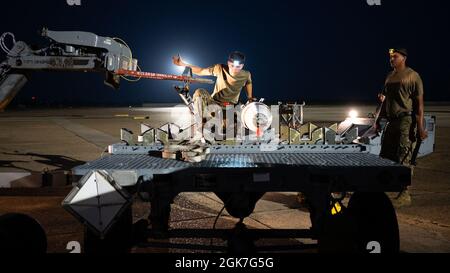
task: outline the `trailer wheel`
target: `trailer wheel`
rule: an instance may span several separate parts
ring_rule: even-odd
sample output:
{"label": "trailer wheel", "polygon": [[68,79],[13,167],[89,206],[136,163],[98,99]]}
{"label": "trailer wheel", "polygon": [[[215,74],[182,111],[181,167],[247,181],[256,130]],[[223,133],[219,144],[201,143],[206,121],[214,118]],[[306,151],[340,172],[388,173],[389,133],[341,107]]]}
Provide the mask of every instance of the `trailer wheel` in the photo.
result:
{"label": "trailer wheel", "polygon": [[18,252],[25,253],[46,253],[47,249],[47,239],[45,231],[37,221],[31,217],[23,214],[13,213],[0,216],[0,253],[14,253]]}
{"label": "trailer wheel", "polygon": [[85,227],[84,238],[84,252],[88,254],[101,254],[105,253],[109,254],[122,253],[128,253],[131,251],[132,243],[132,231],[133,227],[132,210],[131,206],[125,210],[118,221],[111,228],[108,232],[103,239],[98,235],[92,231],[87,227]]}
{"label": "trailer wheel", "polygon": [[354,236],[356,229],[356,224],[352,216],[346,208],[342,207],[342,211],[338,214],[332,215],[330,211],[327,211],[320,228],[320,232],[318,238],[318,251],[321,253],[353,253],[357,252],[357,244]]}
{"label": "trailer wheel", "polygon": [[265,193],[263,192],[248,193],[244,192],[218,192],[214,194],[216,194],[223,202],[228,213],[232,216],[236,218],[243,218],[247,217],[252,214],[255,208],[256,204],[261,198]]}
{"label": "trailer wheel", "polygon": [[349,200],[348,210],[355,220],[357,228],[356,236],[358,251],[364,253],[372,252],[391,253],[398,253],[400,249],[399,229],[395,210],[390,200],[384,192],[355,192]]}
{"label": "trailer wheel", "polygon": [[247,228],[244,223],[238,222],[233,230],[233,234],[227,239],[227,254],[249,254],[256,253],[256,248],[255,244],[254,239],[248,236],[248,232]]}

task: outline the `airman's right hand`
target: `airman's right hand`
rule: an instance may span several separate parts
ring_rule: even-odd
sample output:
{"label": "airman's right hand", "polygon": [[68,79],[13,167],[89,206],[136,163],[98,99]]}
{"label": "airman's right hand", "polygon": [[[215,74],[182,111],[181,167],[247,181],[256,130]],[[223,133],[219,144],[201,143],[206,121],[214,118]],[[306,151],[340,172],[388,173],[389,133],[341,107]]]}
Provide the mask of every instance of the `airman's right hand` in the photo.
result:
{"label": "airman's right hand", "polygon": [[419,128],[418,136],[420,140],[420,141],[424,141],[427,137],[428,139],[428,134],[426,130],[422,129],[420,130]]}
{"label": "airman's right hand", "polygon": [[172,57],[173,63],[174,64],[178,66],[185,66],[185,65],[181,59],[180,55],[176,55],[178,56],[174,56]]}
{"label": "airman's right hand", "polygon": [[380,93],[379,95],[378,93],[378,99],[380,103],[383,103],[385,99],[385,95],[384,95]]}

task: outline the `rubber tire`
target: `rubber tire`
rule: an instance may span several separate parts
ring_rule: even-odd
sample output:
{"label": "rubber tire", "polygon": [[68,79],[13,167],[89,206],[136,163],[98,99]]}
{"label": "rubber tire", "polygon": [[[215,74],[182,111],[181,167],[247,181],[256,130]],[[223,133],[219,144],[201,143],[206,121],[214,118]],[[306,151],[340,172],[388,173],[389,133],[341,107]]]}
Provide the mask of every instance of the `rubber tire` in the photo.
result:
{"label": "rubber tire", "polygon": [[14,213],[11,213],[0,216],[0,253],[26,253],[35,254],[46,253],[47,249],[47,237],[45,232],[41,225],[33,218],[24,214]]}
{"label": "rubber tire", "polygon": [[372,241],[379,242],[381,249],[381,253],[398,253],[400,250],[400,244],[399,229],[395,210],[390,200],[384,192],[356,192],[351,197],[347,209],[355,219],[357,227],[357,235],[356,233],[358,252],[368,253],[368,243]]}
{"label": "rubber tire", "polygon": [[257,251],[255,243],[252,238],[248,236],[248,230],[246,226],[242,223],[237,223],[234,229],[235,233],[227,239],[227,254],[235,254],[239,255],[246,254],[253,254]]}
{"label": "rubber tire", "polygon": [[227,212],[233,217],[241,219],[247,217],[252,214],[255,208],[256,204],[262,197],[266,193],[256,192],[247,193],[245,192],[217,192],[216,195],[224,202]]}
{"label": "rubber tire", "polygon": [[323,224],[320,230],[318,241],[318,251],[321,253],[357,253],[357,243],[354,236],[356,231],[356,224],[350,212],[343,207],[342,208],[342,212],[336,215],[327,214],[323,220]]}

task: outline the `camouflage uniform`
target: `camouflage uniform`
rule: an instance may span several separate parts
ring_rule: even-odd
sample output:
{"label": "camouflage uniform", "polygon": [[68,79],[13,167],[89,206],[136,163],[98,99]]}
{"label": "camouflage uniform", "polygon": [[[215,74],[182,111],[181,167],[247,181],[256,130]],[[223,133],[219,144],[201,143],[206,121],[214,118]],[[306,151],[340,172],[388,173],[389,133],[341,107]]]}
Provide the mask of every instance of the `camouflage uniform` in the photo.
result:
{"label": "camouflage uniform", "polygon": [[[200,88],[194,92],[193,98],[196,127],[197,135],[201,135],[204,128],[203,127],[208,120],[217,116],[218,118],[222,120],[222,131],[229,127],[234,126],[233,130],[235,134],[237,132],[236,125],[236,112],[234,112],[234,107],[237,105],[230,103],[221,103],[214,100],[207,90]],[[228,108],[233,114],[234,118],[227,117],[228,113]],[[215,106],[215,107],[207,109],[207,107],[213,107],[211,106]]]}
{"label": "camouflage uniform", "polygon": [[380,156],[394,161],[407,166],[410,166],[411,157],[416,143],[416,124],[413,107],[413,100],[417,97],[423,95],[423,86],[422,81],[418,73],[408,67],[400,72],[393,71],[388,75],[383,93],[386,97],[384,103],[382,115],[387,118],[388,122],[384,130],[381,149]]}
{"label": "camouflage uniform", "polygon": [[381,157],[386,158],[406,166],[410,166],[410,164],[412,153],[416,144],[416,125],[413,120],[412,116],[405,116],[390,120],[386,126],[382,138],[382,145],[380,155]]}
{"label": "camouflage uniform", "polygon": [[[239,103],[239,99],[242,88],[249,84],[252,84],[251,73],[245,70],[241,70],[238,74],[233,76],[229,73],[228,68],[225,64],[216,64],[216,65],[203,69],[197,74],[201,76],[213,76],[217,77],[212,96],[207,90],[201,88],[197,89],[194,93],[193,97],[195,117],[195,121],[197,125],[197,130],[196,128],[197,135],[201,135],[203,131],[203,123],[214,116],[206,114],[206,107],[212,105],[216,105],[224,110],[229,106],[233,107]],[[223,127],[232,126],[234,123],[232,119],[223,121]],[[221,116],[222,120],[226,118],[226,113],[216,112]],[[209,109],[215,111],[215,109]]]}
{"label": "camouflage uniform", "polygon": [[202,88],[198,88],[194,93],[193,96],[194,107],[194,111],[196,114],[196,118],[200,121],[204,118],[212,118],[210,117],[205,117],[203,112],[206,110],[207,106],[213,104],[217,104],[212,98],[208,91]]}

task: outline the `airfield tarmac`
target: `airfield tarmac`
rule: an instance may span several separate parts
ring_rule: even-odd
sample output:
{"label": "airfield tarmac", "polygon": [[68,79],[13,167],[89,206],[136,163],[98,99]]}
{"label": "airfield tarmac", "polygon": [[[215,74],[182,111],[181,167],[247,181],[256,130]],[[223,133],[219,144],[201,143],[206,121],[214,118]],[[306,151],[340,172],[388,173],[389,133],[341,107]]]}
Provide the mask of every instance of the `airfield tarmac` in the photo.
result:
{"label": "airfield tarmac", "polygon": [[[119,130],[124,127],[138,133],[141,122],[157,127],[171,121],[180,121],[180,117],[186,116],[187,112],[181,108],[174,112],[172,107],[155,107],[132,108],[77,108],[8,110],[0,114],[0,173],[33,173],[37,178],[44,169],[62,172],[100,157],[107,145],[120,142]],[[425,113],[437,116],[436,139],[436,148],[434,153],[419,160],[414,172],[412,195],[413,203],[410,207],[400,208],[397,212],[400,228],[401,252],[450,252],[450,106],[428,106]],[[0,188],[0,214],[11,212],[19,212],[28,214],[37,219],[46,230],[49,244],[48,251],[65,253],[68,241],[79,241],[82,245],[83,227],[71,215],[61,208],[60,203],[71,188],[63,183],[52,187],[38,188],[32,182],[21,185],[29,188],[13,189]],[[268,193],[258,202],[254,213],[244,221],[253,228],[306,228],[310,226],[309,213],[297,202],[295,193]],[[211,228],[218,213],[222,208],[222,202],[211,193],[185,193],[178,196],[172,207],[171,226],[178,228]],[[355,109],[363,116],[375,109],[374,105],[349,107],[345,106],[305,106],[305,120],[323,124],[343,121],[350,109]],[[146,218],[149,204],[137,202],[134,206],[134,220]],[[217,222],[217,228],[230,228],[238,221],[228,215],[225,211]],[[135,248],[132,252],[192,252],[188,250],[164,249],[154,248],[145,250]],[[209,240],[175,240],[190,243],[210,244]],[[282,240],[282,244],[298,244],[299,240]],[[213,244],[223,244],[218,240]],[[264,244],[278,243],[268,241]]]}

